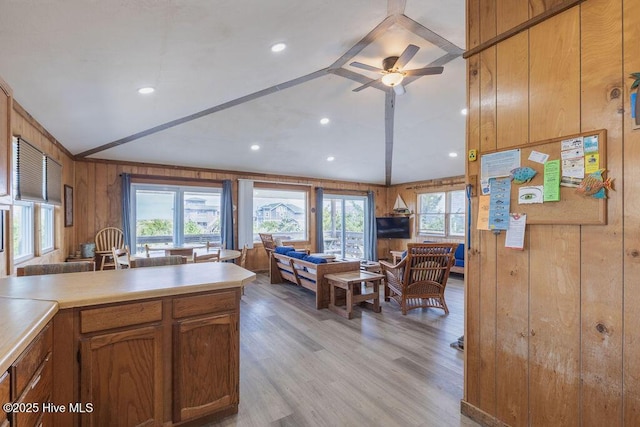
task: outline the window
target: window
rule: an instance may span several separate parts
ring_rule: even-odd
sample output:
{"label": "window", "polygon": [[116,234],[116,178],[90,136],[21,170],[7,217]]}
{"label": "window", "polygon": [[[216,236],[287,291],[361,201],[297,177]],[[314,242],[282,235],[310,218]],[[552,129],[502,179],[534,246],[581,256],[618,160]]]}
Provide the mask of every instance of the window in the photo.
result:
{"label": "window", "polygon": [[419,234],[424,234],[446,236],[464,236],[465,232],[464,222],[465,214],[465,194],[464,190],[455,190],[457,191],[427,193],[419,194],[418,199]]}
{"label": "window", "polygon": [[54,236],[55,232],[54,223],[54,205],[42,204],[40,206],[40,247],[41,253],[48,252],[54,250]]}
{"label": "window", "polygon": [[143,253],[145,244],[152,246],[162,244],[185,245],[210,242],[215,243],[221,243],[221,189],[209,187],[177,186],[171,186],[148,184],[132,184],[132,234],[135,245],[135,253]]}
{"label": "window", "polygon": [[308,222],[307,213],[307,204],[308,192],[304,190],[284,190],[256,187],[253,190],[253,242],[260,242],[258,233],[270,233],[285,240],[300,241],[308,241],[307,226]]}
{"label": "window", "polygon": [[354,196],[324,195],[323,200],[323,228],[324,252],[336,254],[340,258],[364,259],[366,252],[364,238],[364,230],[366,198]]}
{"label": "window", "polygon": [[34,256],[34,204],[31,202],[19,202],[15,201],[13,207],[13,255],[15,263],[25,260]]}

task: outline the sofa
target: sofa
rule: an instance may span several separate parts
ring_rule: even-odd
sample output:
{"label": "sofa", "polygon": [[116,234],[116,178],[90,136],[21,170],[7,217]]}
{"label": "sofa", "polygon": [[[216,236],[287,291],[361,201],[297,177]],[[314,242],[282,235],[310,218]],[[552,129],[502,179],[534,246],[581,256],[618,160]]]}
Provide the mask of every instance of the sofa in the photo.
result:
{"label": "sofa", "polygon": [[455,261],[453,266],[452,266],[450,271],[453,273],[464,274],[465,256],[465,243],[460,243],[457,248],[454,255]]}
{"label": "sofa", "polygon": [[276,247],[270,254],[270,284],[280,284],[286,281],[313,291],[316,295],[316,309],[328,308],[330,296],[330,290],[325,275],[333,273],[338,273],[350,271],[358,271],[360,268],[360,260],[348,261],[329,261],[325,258],[316,257],[305,252],[297,251],[292,248],[288,250],[283,247]]}

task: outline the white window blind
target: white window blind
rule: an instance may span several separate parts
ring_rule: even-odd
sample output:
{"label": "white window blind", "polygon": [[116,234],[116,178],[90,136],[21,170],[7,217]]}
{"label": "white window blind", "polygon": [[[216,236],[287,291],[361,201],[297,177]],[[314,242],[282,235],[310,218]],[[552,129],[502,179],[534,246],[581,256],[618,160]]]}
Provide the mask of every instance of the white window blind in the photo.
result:
{"label": "white window blind", "polygon": [[16,187],[15,200],[27,200],[39,202],[46,201],[44,190],[44,157],[43,153],[21,138],[18,138],[15,151],[16,157],[15,161],[16,173]]}
{"label": "white window blind", "polygon": [[61,198],[62,188],[62,167],[59,163],[46,156],[46,196],[48,204],[61,205],[62,200]]}

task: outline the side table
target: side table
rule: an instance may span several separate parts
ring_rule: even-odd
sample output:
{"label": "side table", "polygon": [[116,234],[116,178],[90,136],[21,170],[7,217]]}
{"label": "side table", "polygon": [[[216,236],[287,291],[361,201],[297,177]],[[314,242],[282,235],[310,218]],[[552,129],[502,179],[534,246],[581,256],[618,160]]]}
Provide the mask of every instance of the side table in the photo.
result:
{"label": "side table", "polygon": [[[379,287],[384,277],[383,275],[366,271],[351,271],[347,272],[324,275],[330,287],[330,296],[329,309],[334,312],[348,319],[352,319],[353,315],[353,305],[359,303],[365,307],[370,308],[377,313],[381,312],[381,308],[379,302]],[[346,294],[346,307],[337,306],[336,300],[338,288],[344,290]],[[357,290],[362,290],[362,283],[371,283],[373,287],[373,292],[367,293],[354,294],[355,287],[358,286]]]}

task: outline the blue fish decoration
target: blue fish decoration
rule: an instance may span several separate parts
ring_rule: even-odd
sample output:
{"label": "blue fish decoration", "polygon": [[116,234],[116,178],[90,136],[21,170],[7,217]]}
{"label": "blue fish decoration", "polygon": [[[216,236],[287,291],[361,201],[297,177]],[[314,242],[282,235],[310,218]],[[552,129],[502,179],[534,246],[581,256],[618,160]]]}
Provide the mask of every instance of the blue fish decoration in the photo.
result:
{"label": "blue fish decoration", "polygon": [[523,184],[528,182],[532,180],[537,173],[535,170],[530,167],[519,167],[511,170],[511,178],[515,184]]}

